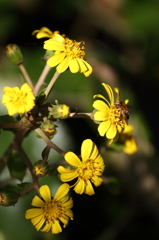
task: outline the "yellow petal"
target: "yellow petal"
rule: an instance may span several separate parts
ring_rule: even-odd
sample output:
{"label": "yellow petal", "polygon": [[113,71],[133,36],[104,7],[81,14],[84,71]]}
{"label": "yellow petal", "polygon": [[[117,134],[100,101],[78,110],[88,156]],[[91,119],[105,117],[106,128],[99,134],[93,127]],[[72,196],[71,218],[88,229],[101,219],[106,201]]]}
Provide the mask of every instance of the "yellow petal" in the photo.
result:
{"label": "yellow petal", "polygon": [[49,50],[58,51],[62,51],[60,52],[65,51],[64,45],[62,43],[55,40],[54,39],[53,37],[52,39],[46,40],[44,43],[44,44],[43,48]]}
{"label": "yellow petal", "polygon": [[100,100],[96,100],[93,104],[93,107],[99,111],[104,112],[108,112],[109,110],[109,108],[106,103]]}
{"label": "yellow petal", "polygon": [[62,173],[60,176],[61,181],[66,182],[70,181],[78,177],[78,175],[77,170],[74,170],[74,172]]}
{"label": "yellow petal", "polygon": [[87,183],[85,187],[84,193],[90,195],[91,195],[95,194],[94,190],[90,181],[88,180],[87,179]]}
{"label": "yellow petal", "polygon": [[62,229],[60,225],[58,220],[55,220],[52,225],[52,232],[53,234],[57,234],[63,231],[62,230]]}
{"label": "yellow petal", "polygon": [[78,71],[80,70],[79,65],[77,59],[75,58],[76,59],[71,59],[69,63],[69,67],[71,72],[74,73],[80,72]]}
{"label": "yellow petal", "polygon": [[21,91],[28,92],[32,92],[32,88],[27,84],[29,83],[24,83],[21,88]]}
{"label": "yellow petal", "polygon": [[71,210],[67,210],[66,209],[65,214],[71,218],[72,221],[73,219],[73,211]]}
{"label": "yellow petal", "polygon": [[32,224],[34,225],[38,232],[39,230],[42,226],[44,224],[45,220],[43,215],[41,215],[32,219],[31,220]]}
{"label": "yellow petal", "polygon": [[80,67],[79,72],[81,72],[82,73],[87,71],[88,69],[86,65],[82,60],[83,59],[78,58],[76,59],[79,65],[79,69]]}
{"label": "yellow petal", "polygon": [[71,165],[77,167],[79,167],[81,165],[81,161],[80,160],[77,156],[77,155],[72,152],[67,152],[64,156],[65,160]]}
{"label": "yellow petal", "polygon": [[68,194],[66,193],[68,193],[70,188],[69,184],[64,183],[64,184],[61,185],[58,189],[54,197],[55,200],[58,200],[62,198],[66,195]]}
{"label": "yellow petal", "polygon": [[100,112],[98,111],[94,113],[94,119],[97,121],[106,121],[107,120],[109,115],[109,111],[107,112]]}
{"label": "yellow petal", "polygon": [[100,177],[95,176],[95,177],[92,178],[92,181],[96,187],[99,186],[100,186],[103,181]]}
{"label": "yellow petal", "polygon": [[39,190],[41,196],[47,204],[49,202],[51,201],[51,195],[50,188],[46,185],[44,185],[40,187]]}
{"label": "yellow petal", "polygon": [[108,84],[102,83],[102,84],[104,87],[108,95],[110,100],[110,104],[113,105],[114,103],[114,95],[112,89]]}
{"label": "yellow petal", "polygon": [[68,210],[69,208],[70,210],[73,206],[73,200],[71,198],[70,200],[62,204],[63,207]]}
{"label": "yellow petal", "polygon": [[65,53],[59,53],[61,54],[57,54],[48,59],[47,64],[51,67],[53,67],[57,65],[62,61],[63,61],[64,57],[65,57]]}
{"label": "yellow petal", "polygon": [[83,194],[85,186],[84,180],[82,178],[81,181],[80,179],[76,185],[75,184],[74,191],[79,194]]}
{"label": "yellow petal", "polygon": [[87,160],[90,156],[93,148],[93,144],[94,145],[92,141],[93,140],[87,139],[85,140],[84,140],[81,146],[81,156],[83,161]]}
{"label": "yellow petal", "polygon": [[112,139],[116,136],[117,132],[117,129],[115,125],[113,124],[111,124],[106,134],[106,136],[108,139]]}
{"label": "yellow petal", "polygon": [[59,64],[56,69],[59,73],[61,73],[65,71],[65,69],[66,71],[69,65],[69,61],[70,61],[69,57],[67,57],[63,59]]}
{"label": "yellow petal", "polygon": [[38,196],[35,196],[32,201],[31,205],[34,206],[39,207],[43,207],[44,203]]}
{"label": "yellow petal", "polygon": [[46,223],[44,227],[45,228],[43,228],[39,231],[46,232],[47,232],[51,229],[52,223]]}
{"label": "yellow petal", "polygon": [[105,121],[100,124],[98,128],[98,133],[99,131],[100,136],[104,136],[104,135],[108,130],[110,126],[111,122],[108,120],[109,121]]}
{"label": "yellow petal", "polygon": [[69,220],[70,219],[66,216],[64,217],[59,217],[59,220],[65,225],[63,227],[65,228],[68,224]]}
{"label": "yellow petal", "polygon": [[26,219],[31,219],[38,216],[43,214],[43,213],[42,209],[38,209],[34,208],[36,209],[30,209],[26,211],[25,216]]}

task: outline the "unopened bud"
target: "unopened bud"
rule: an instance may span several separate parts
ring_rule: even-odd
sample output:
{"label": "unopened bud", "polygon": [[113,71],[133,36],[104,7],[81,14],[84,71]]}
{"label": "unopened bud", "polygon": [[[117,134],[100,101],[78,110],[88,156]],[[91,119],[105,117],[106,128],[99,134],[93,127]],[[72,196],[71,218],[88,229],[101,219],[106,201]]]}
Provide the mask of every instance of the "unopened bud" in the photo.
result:
{"label": "unopened bud", "polygon": [[19,195],[15,191],[11,190],[5,190],[1,192],[0,193],[0,205],[3,206],[11,206],[17,203]]}
{"label": "unopened bud", "polygon": [[15,44],[8,44],[5,49],[5,53],[8,60],[13,64],[19,65],[20,64],[23,62],[23,55],[19,46]]}
{"label": "unopened bud", "polygon": [[51,113],[54,118],[57,119],[64,119],[68,118],[68,117],[70,113],[70,107],[64,104],[58,104],[56,105],[51,105],[53,106],[52,111]]}
{"label": "unopened bud", "polygon": [[33,125],[26,117],[22,117],[20,121],[20,124],[25,127],[31,128]]}
{"label": "unopened bud", "polygon": [[44,160],[40,160],[38,161],[34,164],[33,169],[34,174],[38,177],[42,177],[46,176],[49,170],[49,168],[48,163],[43,161]]}
{"label": "unopened bud", "polygon": [[49,139],[52,139],[53,137],[57,132],[55,124],[52,122],[54,121],[48,120],[44,122],[43,122],[40,127],[41,127],[41,128],[46,135],[46,137],[47,135]]}

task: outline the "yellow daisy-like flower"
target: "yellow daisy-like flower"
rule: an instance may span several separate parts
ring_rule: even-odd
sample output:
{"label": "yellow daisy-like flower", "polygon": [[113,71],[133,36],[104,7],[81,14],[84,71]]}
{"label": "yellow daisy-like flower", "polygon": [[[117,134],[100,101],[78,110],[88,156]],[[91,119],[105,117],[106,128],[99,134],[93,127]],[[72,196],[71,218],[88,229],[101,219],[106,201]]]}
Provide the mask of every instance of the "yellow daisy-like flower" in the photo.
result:
{"label": "yellow daisy-like flower", "polygon": [[64,225],[64,227],[66,227],[69,221],[69,217],[72,221],[73,217],[73,213],[71,209],[73,205],[73,200],[69,199],[69,195],[68,194],[70,186],[69,185],[65,183],[60,186],[57,191],[53,199],[51,196],[50,188],[46,185],[41,186],[39,190],[41,197],[35,196],[32,201],[31,205],[37,207],[37,208],[27,210],[25,216],[26,219],[31,219],[32,224],[34,225],[37,230],[38,231],[47,232],[51,230],[53,234],[57,234],[63,231],[60,225],[60,220]]}
{"label": "yellow daisy-like flower", "polygon": [[51,50],[55,51],[55,55],[50,58],[47,62],[47,64],[51,67],[57,66],[56,70],[60,73],[64,72],[68,68],[70,68],[70,71],[73,73],[81,72],[82,74],[83,72],[86,77],[89,76],[92,72],[92,68],[84,59],[85,54],[84,49],[84,42],[77,42],[68,38],[65,38],[59,34],[55,33],[51,39],[45,41],[44,44],[44,49]]}
{"label": "yellow daisy-like flower", "polygon": [[133,136],[133,126],[131,125],[125,125],[125,127],[124,131],[120,133],[119,140],[123,143],[124,143],[123,151],[126,153],[131,155],[131,154],[135,153],[138,149],[136,141],[134,137]]}
{"label": "yellow daisy-like flower", "polygon": [[37,40],[38,39],[43,38],[52,38],[55,33],[59,33],[59,31],[55,31],[53,32],[49,29],[47,27],[43,27],[38,30],[34,30],[32,33],[32,35],[36,35]]}
{"label": "yellow daisy-like flower", "polygon": [[11,87],[4,87],[3,92],[4,90],[4,94],[2,98],[2,104],[5,105],[8,111],[8,114],[11,116],[17,113],[25,113],[30,111],[35,105],[35,97],[30,86],[26,83],[24,83],[21,88],[17,87],[9,88]]}
{"label": "yellow daisy-like flower", "polygon": [[103,180],[99,177],[101,176],[103,172],[105,167],[103,159],[99,153],[97,148],[95,144],[89,139],[87,139],[83,141],[81,148],[81,155],[82,161],[72,152],[67,152],[64,157],[67,162],[75,168],[71,170],[70,170],[63,167],[64,166],[60,166],[56,169],[58,170],[60,174],[60,178],[63,182],[67,182],[77,178],[77,182],[73,185],[76,193],[81,194],[86,193],[84,194],[92,195],[95,193],[93,188],[91,182],[97,187],[97,186],[102,185],[101,184]]}
{"label": "yellow daisy-like flower", "polygon": [[98,128],[98,133],[99,131],[100,136],[104,136],[106,134],[107,139],[112,139],[112,142],[109,143],[112,144],[110,143],[117,141],[119,136],[119,132],[123,131],[128,121],[129,116],[128,111],[126,104],[129,102],[126,99],[124,104],[120,99],[120,93],[118,88],[114,89],[117,94],[117,98],[115,102],[114,100],[114,96],[113,92],[111,88],[108,84],[102,83],[108,95],[109,99],[109,101],[103,96],[99,94],[95,95],[94,98],[97,97],[103,99],[104,99],[104,101],[100,100],[96,100],[93,104],[93,106],[96,110],[94,114],[94,120],[101,122]]}

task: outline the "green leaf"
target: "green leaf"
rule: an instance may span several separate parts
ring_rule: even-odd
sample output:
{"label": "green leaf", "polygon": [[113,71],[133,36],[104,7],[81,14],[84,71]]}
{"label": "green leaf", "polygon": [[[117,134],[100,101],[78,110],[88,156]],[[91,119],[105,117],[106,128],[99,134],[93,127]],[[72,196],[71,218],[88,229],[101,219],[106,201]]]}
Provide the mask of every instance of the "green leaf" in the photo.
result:
{"label": "green leaf", "polygon": [[33,184],[29,182],[24,182],[16,185],[18,186],[18,187],[24,190],[31,186]]}
{"label": "green leaf", "polygon": [[9,156],[7,161],[8,167],[11,177],[19,180],[22,181],[25,175],[27,167],[26,166],[18,152],[13,151]]}
{"label": "green leaf", "polygon": [[44,88],[44,89],[40,91],[36,99],[36,102],[39,104],[41,104],[45,101],[46,97],[45,92],[46,88]]}

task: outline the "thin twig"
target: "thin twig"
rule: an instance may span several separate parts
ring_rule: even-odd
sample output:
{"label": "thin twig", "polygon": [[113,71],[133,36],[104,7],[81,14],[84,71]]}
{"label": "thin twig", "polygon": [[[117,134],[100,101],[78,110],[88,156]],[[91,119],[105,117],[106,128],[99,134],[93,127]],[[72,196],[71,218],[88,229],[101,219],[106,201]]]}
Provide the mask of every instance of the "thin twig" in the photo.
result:
{"label": "thin twig", "polygon": [[35,97],[37,95],[42,85],[43,85],[46,78],[46,77],[51,69],[51,67],[50,66],[46,64],[41,75],[40,76],[40,77],[35,86],[34,91],[33,90]]}
{"label": "thin twig", "polygon": [[26,81],[33,90],[34,88],[33,84],[23,64],[22,63],[18,65]]}

